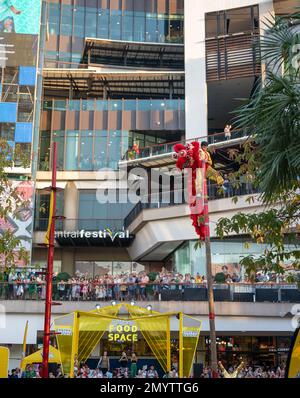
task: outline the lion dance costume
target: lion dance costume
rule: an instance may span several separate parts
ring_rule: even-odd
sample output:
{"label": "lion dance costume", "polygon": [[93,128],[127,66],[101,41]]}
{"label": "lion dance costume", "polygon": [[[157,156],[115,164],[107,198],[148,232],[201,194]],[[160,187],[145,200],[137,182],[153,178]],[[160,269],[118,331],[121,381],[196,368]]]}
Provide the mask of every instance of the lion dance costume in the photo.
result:
{"label": "lion dance costume", "polygon": [[196,232],[200,240],[205,240],[205,237],[209,235],[208,214],[207,189],[206,178],[207,177],[215,181],[219,184],[223,184],[223,178],[211,167],[212,163],[209,153],[200,148],[199,142],[195,141],[186,145],[180,144],[174,145],[174,150],[175,152],[173,156],[176,160],[176,165],[179,170],[189,169],[188,178],[188,201],[191,212],[190,217]]}

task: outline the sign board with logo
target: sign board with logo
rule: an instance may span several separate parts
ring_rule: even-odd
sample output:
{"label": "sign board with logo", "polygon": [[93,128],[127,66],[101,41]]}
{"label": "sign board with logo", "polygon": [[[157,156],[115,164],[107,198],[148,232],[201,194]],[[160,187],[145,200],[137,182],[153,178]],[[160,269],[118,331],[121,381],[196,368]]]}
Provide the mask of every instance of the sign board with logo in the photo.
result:
{"label": "sign board with logo", "polygon": [[60,246],[71,246],[75,247],[96,246],[127,247],[131,244],[135,237],[125,228],[121,229],[109,228],[98,230],[87,230],[83,229],[72,231],[55,231],[55,238],[57,242],[58,242]]}

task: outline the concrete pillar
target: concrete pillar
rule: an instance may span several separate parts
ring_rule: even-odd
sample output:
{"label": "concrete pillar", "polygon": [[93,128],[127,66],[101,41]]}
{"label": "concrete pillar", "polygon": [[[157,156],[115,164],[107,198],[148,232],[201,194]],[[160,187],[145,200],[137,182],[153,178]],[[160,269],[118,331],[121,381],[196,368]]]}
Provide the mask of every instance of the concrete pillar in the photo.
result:
{"label": "concrete pillar", "polygon": [[62,251],[62,266],[61,270],[62,272],[66,272],[71,275],[71,276],[75,274],[75,252],[73,248],[69,249],[70,248],[63,248]]}
{"label": "concrete pillar", "polygon": [[73,181],[67,183],[64,192],[64,215],[65,219],[64,224],[64,230],[67,231],[72,231],[77,230],[78,207],[78,191],[76,186]]}
{"label": "concrete pillar", "polygon": [[188,0],[184,1],[184,21],[185,29],[184,33],[185,51],[185,103],[186,139],[191,139],[208,134],[207,99],[206,68],[205,43],[205,13],[249,6],[255,4],[259,4],[260,21],[273,12],[273,0],[210,0],[210,1]]}
{"label": "concrete pillar", "polygon": [[185,101],[186,139],[190,139],[207,135],[207,96],[206,73],[205,46],[205,14],[206,2],[195,0],[189,0],[184,2],[184,8],[185,30],[184,34],[185,48]]}

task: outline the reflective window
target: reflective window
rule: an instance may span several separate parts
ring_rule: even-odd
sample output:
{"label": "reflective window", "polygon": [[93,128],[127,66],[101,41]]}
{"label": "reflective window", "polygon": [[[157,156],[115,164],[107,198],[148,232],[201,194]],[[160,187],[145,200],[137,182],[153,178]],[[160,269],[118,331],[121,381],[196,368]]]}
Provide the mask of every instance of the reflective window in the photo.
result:
{"label": "reflective window", "polygon": [[110,23],[110,39],[115,40],[120,40],[121,38],[121,11],[119,10],[111,10]]}
{"label": "reflective window", "polygon": [[95,131],[94,150],[94,166],[95,170],[99,170],[99,169],[107,167],[107,132],[104,130],[100,131]]}
{"label": "reflective window", "polygon": [[141,12],[136,12],[134,15],[134,41],[145,41],[145,14]]}
{"label": "reflective window", "polygon": [[104,9],[100,9],[98,12],[97,17],[98,21],[97,26],[97,37],[106,39],[107,37],[108,39],[109,23],[109,10]]}
{"label": "reflective window", "polygon": [[110,131],[109,134],[108,151],[109,167],[116,169],[118,168],[118,161],[120,160],[121,156],[120,149],[121,151],[121,140],[122,136],[121,131]]}
{"label": "reflective window", "polygon": [[82,131],[80,134],[80,146],[79,165],[79,169],[82,170],[92,170],[93,166],[93,132],[91,131]]}
{"label": "reflective window", "polygon": [[108,103],[108,110],[122,110],[122,100],[110,100]]}
{"label": "reflective window", "polygon": [[61,10],[62,15],[61,20],[61,30],[60,34],[64,36],[71,36],[72,34],[72,8],[68,5],[62,5]]}
{"label": "reflective window", "polygon": [[58,4],[50,3],[49,5],[48,3],[49,21],[49,34],[52,35],[59,35],[60,14],[60,5]]}
{"label": "reflective window", "polygon": [[146,16],[146,41],[149,42],[156,42],[157,40],[158,33],[157,22],[157,14],[149,13],[147,13]]}
{"label": "reflective window", "polygon": [[66,148],[65,169],[67,170],[78,170],[78,145],[79,135],[78,131],[67,131],[66,134]]}
{"label": "reflective window", "polygon": [[76,6],[76,8],[74,10],[74,33],[75,37],[82,37],[82,39],[85,35],[85,11],[84,7],[82,7]]}
{"label": "reflective window", "polygon": [[69,100],[69,110],[74,111],[80,111],[80,101],[78,100]]}
{"label": "reflective window", "polygon": [[133,33],[133,13],[131,12],[124,11],[123,17],[122,20],[122,40],[129,41],[133,41],[134,36]]}
{"label": "reflective window", "polygon": [[88,37],[97,37],[97,10],[96,8],[86,7],[85,22],[85,31],[86,29],[85,36]]}

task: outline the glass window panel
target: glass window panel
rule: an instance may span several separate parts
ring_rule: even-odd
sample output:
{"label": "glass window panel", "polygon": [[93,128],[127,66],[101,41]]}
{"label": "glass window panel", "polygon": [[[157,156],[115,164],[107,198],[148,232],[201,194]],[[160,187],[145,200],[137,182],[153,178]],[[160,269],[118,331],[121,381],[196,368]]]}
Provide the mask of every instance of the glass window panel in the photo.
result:
{"label": "glass window panel", "polygon": [[99,169],[107,167],[107,142],[108,138],[107,135],[107,131],[103,130],[101,131],[95,131],[95,135],[94,154],[94,164],[95,170],[99,170]]}
{"label": "glass window panel", "polygon": [[158,42],[166,42],[166,39],[168,35],[168,16],[163,14],[159,14],[158,17]]}
{"label": "glass window panel", "polygon": [[132,272],[135,272],[137,274],[141,272],[144,272],[146,267],[145,266],[145,265],[135,262],[133,262],[132,265]]}
{"label": "glass window panel", "polygon": [[158,31],[157,28],[157,14],[149,13],[147,13],[146,16],[146,41],[149,42],[157,42]]}
{"label": "glass window panel", "polygon": [[144,42],[145,40],[145,13],[139,12],[135,12],[134,15],[134,41]]}
{"label": "glass window panel", "polygon": [[97,19],[98,19],[97,28],[97,37],[102,38],[108,38],[109,20],[109,10],[104,9],[100,9],[98,12]]}
{"label": "glass window panel", "polygon": [[39,169],[41,170],[48,171],[49,169],[50,149],[50,139],[51,135],[50,131],[42,131],[41,133],[40,140],[40,144],[39,163]]}
{"label": "glass window panel", "polygon": [[76,261],[75,264],[75,272],[81,274],[79,275],[84,275],[90,278],[94,276],[94,264],[93,262],[83,261]]}
{"label": "glass window panel", "polygon": [[82,110],[85,111],[89,111],[94,110],[94,106],[95,102],[94,100],[82,100]]}
{"label": "glass window panel", "polygon": [[153,102],[155,102],[156,101],[144,100],[138,100],[137,102],[138,106],[138,110],[141,111],[145,111],[154,109],[153,108]]}
{"label": "glass window panel", "polygon": [[108,261],[103,261],[101,262],[95,262],[94,265],[94,273],[95,277],[97,275],[102,276],[106,274],[112,274],[112,262]]}
{"label": "glass window panel", "polygon": [[76,6],[74,9],[74,36],[77,37],[85,37],[85,27],[84,23],[85,13],[84,7],[80,7]]}
{"label": "glass window panel", "polygon": [[74,111],[80,111],[80,100],[69,100],[69,110]]}
{"label": "glass window panel", "polygon": [[122,108],[126,111],[134,111],[136,110],[136,106],[137,104],[136,100],[124,100],[123,104],[124,108]]}
{"label": "glass window panel", "polygon": [[127,131],[123,131],[122,134],[122,146],[121,153],[122,159],[123,157],[128,149],[129,149],[129,132]]}
{"label": "glass window panel", "polygon": [[121,38],[121,11],[119,10],[111,10],[110,21],[110,39],[115,40],[120,40]]}
{"label": "glass window panel", "polygon": [[92,219],[94,214],[93,209],[94,194],[89,193],[84,191],[79,193],[79,203],[78,216],[80,220],[91,219]]}
{"label": "glass window panel", "polygon": [[64,168],[64,144],[65,140],[64,133],[63,131],[54,131],[53,134],[53,141],[57,142],[57,166],[58,170],[63,170]]}
{"label": "glass window panel", "polygon": [[66,170],[78,170],[78,147],[79,135],[78,131],[69,131],[65,134],[67,135],[66,140],[66,159],[65,166]]}
{"label": "glass window panel", "polygon": [[226,12],[226,24],[227,34],[239,33],[244,32],[248,32],[252,30],[251,9],[251,7],[245,7],[241,8],[228,10]]}
{"label": "glass window panel", "polygon": [[59,4],[55,4],[51,3],[47,6],[49,6],[49,34],[52,35],[59,35],[60,15],[60,6]]}
{"label": "glass window panel", "polygon": [[96,8],[86,7],[85,24],[85,36],[88,37],[97,37],[97,10]]}
{"label": "glass window panel", "polygon": [[122,110],[122,100],[110,100],[108,104],[109,104],[108,107],[109,110]]}
{"label": "glass window panel", "polygon": [[117,262],[113,262],[113,273],[114,275],[127,274],[131,273],[132,269],[132,265],[131,262],[127,262],[115,261]]}
{"label": "glass window panel", "polygon": [[176,100],[169,100],[165,101],[166,103],[166,109],[169,110],[178,110],[178,106],[179,106],[177,98]]}
{"label": "glass window panel", "polygon": [[0,135],[1,139],[10,141],[14,141],[15,137],[15,123],[0,123]]}
{"label": "glass window panel", "polygon": [[169,41],[175,43],[182,43],[183,41],[183,21],[182,17],[178,16],[172,16],[172,17],[169,22],[169,32],[170,30],[169,37]]}
{"label": "glass window panel", "polygon": [[129,41],[133,41],[133,13],[124,11],[124,14],[122,20],[122,40]]}
{"label": "glass window panel", "polygon": [[57,110],[62,111],[66,110],[66,101],[64,100],[55,100],[54,103],[54,110]]}
{"label": "glass window panel", "polygon": [[109,167],[113,169],[118,169],[118,161],[120,160],[121,156],[121,131],[110,131],[109,134],[109,140],[108,145],[109,151],[108,155],[109,163]]}
{"label": "glass window panel", "polygon": [[79,169],[82,170],[92,170],[93,168],[93,133],[92,131],[88,131],[86,132],[81,132],[80,141],[80,150],[79,165]]}
{"label": "glass window panel", "polygon": [[205,22],[206,36],[207,38],[212,37],[216,37],[218,34],[218,30],[217,13],[213,12],[215,13],[207,13],[205,17]]}
{"label": "glass window panel", "polygon": [[97,100],[96,103],[96,110],[101,111],[107,111],[108,109],[108,101],[106,100]]}
{"label": "glass window panel", "polygon": [[71,36],[72,34],[72,7],[69,5],[62,5],[62,11],[61,26],[61,30],[60,34],[64,36]]}

